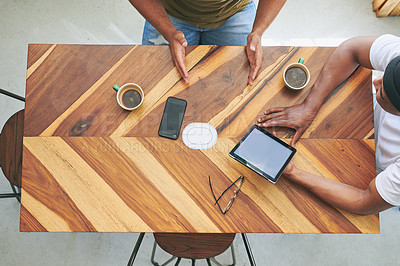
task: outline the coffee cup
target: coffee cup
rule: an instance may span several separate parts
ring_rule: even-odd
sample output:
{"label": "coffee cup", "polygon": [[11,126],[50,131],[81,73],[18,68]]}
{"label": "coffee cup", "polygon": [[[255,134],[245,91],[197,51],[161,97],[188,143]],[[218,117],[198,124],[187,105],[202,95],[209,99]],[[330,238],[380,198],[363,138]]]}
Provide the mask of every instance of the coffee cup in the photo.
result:
{"label": "coffee cup", "polygon": [[120,87],[119,86],[115,84],[113,88],[117,93],[116,97],[117,99],[118,104],[124,109],[130,111],[137,109],[142,103],[144,98],[144,94],[143,91],[140,86],[134,83],[127,83]]}
{"label": "coffee cup", "polygon": [[300,90],[307,86],[310,80],[310,72],[308,68],[304,65],[304,58],[300,58],[298,62],[299,63],[293,63],[287,66],[284,71],[283,74],[283,79],[285,83],[285,84],[289,89],[296,90]]}

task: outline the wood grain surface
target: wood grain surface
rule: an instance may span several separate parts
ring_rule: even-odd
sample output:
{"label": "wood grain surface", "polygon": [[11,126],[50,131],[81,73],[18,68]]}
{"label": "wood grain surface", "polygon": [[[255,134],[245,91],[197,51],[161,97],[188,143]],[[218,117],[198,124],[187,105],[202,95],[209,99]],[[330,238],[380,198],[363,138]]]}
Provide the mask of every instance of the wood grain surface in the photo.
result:
{"label": "wood grain surface", "polygon": [[[106,232],[160,232],[221,233],[251,232],[306,233],[379,233],[379,215],[359,216],[331,207],[303,188],[282,177],[274,185],[229,157],[228,153],[266,109],[277,106],[287,106],[302,102],[311,86],[299,92],[291,91],[284,87],[282,73],[285,66],[304,57],[311,72],[311,84],[315,81],[325,62],[335,48],[303,47],[264,47],[265,59],[259,75],[252,87],[246,85],[249,68],[243,47],[190,46],[187,51],[186,64],[189,71],[190,85],[184,85],[175,69],[167,46],[29,45],[24,139],[21,231]],[[370,71],[360,67],[327,101],[313,123],[296,146],[298,151],[293,160],[298,167],[319,175],[363,188],[375,177],[374,137]],[[184,99],[188,102],[182,128],[193,122],[208,122],[218,130],[217,144],[208,150],[192,150],[185,146],[181,136],[175,141],[159,137],[157,133],[165,102],[169,95]],[[143,104],[137,111],[127,112],[118,106],[112,84],[122,85],[129,82],[137,83],[143,88],[145,95]],[[215,205],[208,181],[210,174],[214,192],[220,193],[240,175],[246,176],[242,189],[229,212],[224,216]],[[292,132],[286,129],[278,129],[279,136],[289,143]],[[226,204],[230,198],[229,194],[220,204]]]}
{"label": "wood grain surface", "polygon": [[[157,137],[120,138],[106,137],[25,137],[24,142],[24,162],[31,166],[28,171],[24,171],[23,188],[23,205],[47,230],[51,231],[172,232],[303,232],[311,233],[326,232],[377,232],[379,225],[377,216],[359,216],[332,208],[305,190],[282,177],[275,186],[244,166],[232,160],[228,154],[238,139],[219,138],[217,144],[211,149],[202,151],[188,149],[181,141],[170,144],[170,140]],[[322,176],[364,188],[368,186],[369,180],[364,180],[366,176],[375,177],[373,140],[301,139],[294,162],[298,167]],[[241,191],[231,210],[225,215],[221,214],[214,204],[207,176],[211,176],[214,191],[221,192],[241,174],[246,177]],[[29,226],[21,224],[21,231],[31,231]]]}
{"label": "wood grain surface", "polygon": [[4,125],[1,131],[0,138],[0,166],[5,176],[14,186],[21,187],[22,173],[22,148],[23,142],[24,120],[24,110],[20,110],[9,118]]}

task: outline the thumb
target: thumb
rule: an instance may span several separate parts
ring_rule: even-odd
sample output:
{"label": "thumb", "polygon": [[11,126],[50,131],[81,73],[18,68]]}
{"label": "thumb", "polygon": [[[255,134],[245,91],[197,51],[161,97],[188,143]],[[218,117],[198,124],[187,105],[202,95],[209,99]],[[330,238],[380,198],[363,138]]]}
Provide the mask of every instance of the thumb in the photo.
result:
{"label": "thumb", "polygon": [[184,47],[188,46],[187,45],[187,40],[186,40],[184,35],[183,32],[179,32],[178,38],[178,42]]}
{"label": "thumb", "polygon": [[301,133],[298,131],[296,131],[296,132],[292,138],[291,143],[290,141],[290,145],[294,147],[295,143],[296,144],[300,137]]}
{"label": "thumb", "polygon": [[184,47],[186,47],[188,45],[186,40],[184,37],[181,42],[180,40],[181,45]]}
{"label": "thumb", "polygon": [[257,39],[253,34],[250,38],[249,47],[250,51],[256,52],[254,51],[256,51]]}

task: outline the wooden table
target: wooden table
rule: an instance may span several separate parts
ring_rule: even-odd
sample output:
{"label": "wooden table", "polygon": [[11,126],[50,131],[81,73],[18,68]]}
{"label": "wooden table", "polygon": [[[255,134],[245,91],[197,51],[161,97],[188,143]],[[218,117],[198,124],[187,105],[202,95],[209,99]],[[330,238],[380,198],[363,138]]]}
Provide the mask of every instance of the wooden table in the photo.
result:
{"label": "wooden table", "polygon": [[[274,185],[229,157],[228,152],[261,115],[265,109],[277,106],[287,106],[302,102],[311,86],[299,92],[291,91],[284,87],[282,72],[285,66],[303,57],[311,72],[311,84],[315,81],[322,67],[334,48],[309,47],[264,47],[265,58],[258,78],[252,87],[246,86],[249,68],[243,47],[188,46],[186,60],[190,81],[189,87],[182,82],[174,66],[167,46],[63,45],[31,44],[28,53],[23,161],[23,175],[20,231],[105,232],[199,232],[218,233],[222,232],[305,233],[379,233],[379,215],[361,216],[331,207],[303,188],[287,180],[284,176]],[[370,70],[360,68],[328,99],[313,123],[296,146],[298,151],[293,160],[298,167],[317,174],[365,189],[375,176],[374,136]],[[218,130],[218,141],[213,148],[206,150],[191,150],[184,145],[181,136],[175,141],[159,137],[157,133],[165,102],[170,95],[186,99],[188,104],[182,128],[193,122],[208,122]],[[145,94],[144,104],[136,111],[128,112],[118,106],[112,85],[133,82],[141,85]],[[242,189],[229,212],[224,216],[214,204],[208,181],[210,174],[215,192],[221,192],[240,175],[246,176]],[[279,136],[289,142],[293,131],[280,128]]]}

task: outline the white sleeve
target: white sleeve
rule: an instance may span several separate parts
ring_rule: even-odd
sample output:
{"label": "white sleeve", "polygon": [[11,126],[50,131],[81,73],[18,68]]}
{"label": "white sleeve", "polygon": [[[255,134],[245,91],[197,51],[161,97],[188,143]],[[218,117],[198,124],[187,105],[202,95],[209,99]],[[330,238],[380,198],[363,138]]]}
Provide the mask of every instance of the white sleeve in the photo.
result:
{"label": "white sleeve", "polygon": [[375,70],[384,71],[391,60],[396,57],[400,55],[400,38],[396,36],[390,34],[386,34],[377,38],[373,43],[370,49],[370,61],[372,66]]}
{"label": "white sleeve", "polygon": [[400,206],[400,160],[397,160],[396,162],[390,165],[383,171],[377,176],[375,182],[377,190],[381,197],[387,202],[395,206]]}

